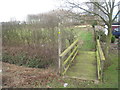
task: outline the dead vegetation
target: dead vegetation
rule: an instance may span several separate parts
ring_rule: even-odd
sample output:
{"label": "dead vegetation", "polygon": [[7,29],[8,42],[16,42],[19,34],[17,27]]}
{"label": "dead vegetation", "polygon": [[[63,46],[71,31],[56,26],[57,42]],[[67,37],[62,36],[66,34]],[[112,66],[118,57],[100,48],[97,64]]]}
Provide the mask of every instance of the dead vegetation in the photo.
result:
{"label": "dead vegetation", "polygon": [[56,73],[53,73],[53,70],[49,68],[48,69],[44,69],[28,68],[27,67],[12,65],[14,64],[3,63],[3,67],[2,70],[3,68],[2,80],[2,84],[3,88],[11,88],[9,87],[13,88],[11,87],[21,88],[19,87],[25,88],[23,87],[27,88],[27,87],[31,88],[38,87],[39,85],[39,89],[41,87],[46,87],[46,84],[51,82],[53,79],[57,79],[58,77]]}

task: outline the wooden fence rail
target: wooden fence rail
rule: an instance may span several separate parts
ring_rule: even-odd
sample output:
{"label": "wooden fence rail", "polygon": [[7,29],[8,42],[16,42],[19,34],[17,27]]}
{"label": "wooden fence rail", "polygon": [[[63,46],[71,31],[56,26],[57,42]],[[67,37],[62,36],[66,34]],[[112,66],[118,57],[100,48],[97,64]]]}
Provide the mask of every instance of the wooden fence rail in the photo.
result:
{"label": "wooden fence rail", "polygon": [[61,67],[60,70],[60,74],[63,75],[65,74],[71,64],[78,52],[78,39],[76,40],[64,51],[59,55]]}
{"label": "wooden fence rail", "polygon": [[103,79],[103,69],[104,65],[105,57],[102,50],[100,43],[99,39],[98,41],[97,39],[97,44],[96,48],[97,48],[96,52],[97,62],[97,71],[98,79],[102,81]]}

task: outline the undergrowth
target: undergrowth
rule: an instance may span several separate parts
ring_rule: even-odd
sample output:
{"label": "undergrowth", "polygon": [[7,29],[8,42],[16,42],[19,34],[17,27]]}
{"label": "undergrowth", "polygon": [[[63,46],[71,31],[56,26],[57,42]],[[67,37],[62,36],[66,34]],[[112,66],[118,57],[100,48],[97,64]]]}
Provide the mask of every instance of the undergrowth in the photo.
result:
{"label": "undergrowth", "polygon": [[26,66],[34,68],[46,68],[50,66],[53,62],[52,60],[45,60],[42,58],[38,56],[34,57],[31,57],[25,54],[26,53],[21,53],[20,55],[20,53],[15,55],[11,55],[8,53],[4,53],[2,59],[3,62],[6,62],[11,64],[15,64],[21,66]]}

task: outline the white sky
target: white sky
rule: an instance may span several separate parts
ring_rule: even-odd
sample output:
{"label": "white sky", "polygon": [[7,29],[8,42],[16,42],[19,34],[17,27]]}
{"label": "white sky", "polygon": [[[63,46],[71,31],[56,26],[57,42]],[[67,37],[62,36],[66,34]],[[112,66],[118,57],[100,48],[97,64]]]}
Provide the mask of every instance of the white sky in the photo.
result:
{"label": "white sky", "polygon": [[46,12],[52,10],[56,8],[56,1],[54,0],[0,0],[0,22],[3,21],[8,21],[12,18],[16,18],[18,20],[24,20],[26,18],[27,14],[36,14]]}
{"label": "white sky", "polygon": [[[25,20],[27,15],[30,14],[35,14],[47,12],[54,9],[57,9],[60,4],[61,3],[57,1],[59,0],[0,0],[0,22],[7,21],[8,21],[14,18],[17,20],[23,21],[24,20]],[[120,0],[115,0],[118,1]]]}

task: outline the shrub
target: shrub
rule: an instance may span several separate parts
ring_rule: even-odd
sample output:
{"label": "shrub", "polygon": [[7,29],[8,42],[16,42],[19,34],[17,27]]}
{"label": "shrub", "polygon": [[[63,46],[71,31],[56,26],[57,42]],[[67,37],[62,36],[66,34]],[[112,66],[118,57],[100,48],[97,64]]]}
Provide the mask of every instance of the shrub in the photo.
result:
{"label": "shrub", "polygon": [[114,43],[115,41],[115,36],[112,36],[111,41],[111,43]]}

